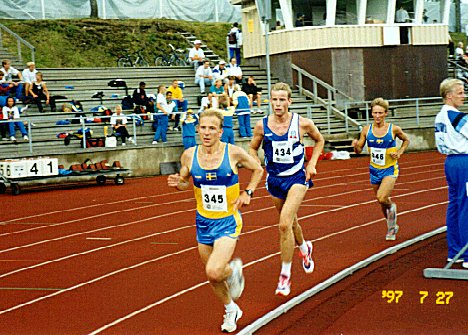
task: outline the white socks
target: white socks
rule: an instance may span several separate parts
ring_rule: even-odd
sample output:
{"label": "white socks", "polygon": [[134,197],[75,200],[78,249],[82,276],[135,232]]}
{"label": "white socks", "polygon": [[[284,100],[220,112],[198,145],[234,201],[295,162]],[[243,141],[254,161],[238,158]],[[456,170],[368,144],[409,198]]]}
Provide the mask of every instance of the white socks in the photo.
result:
{"label": "white socks", "polygon": [[289,278],[291,275],[291,268],[292,264],[290,261],[289,263],[283,262],[282,264],[281,273],[282,275],[286,275]]}
{"label": "white socks", "polygon": [[236,305],[232,299],[231,299],[230,303],[225,305],[225,309],[227,312],[234,311],[236,309]]}
{"label": "white socks", "polygon": [[302,255],[307,255],[308,251],[308,247],[305,240],[303,240],[303,242],[299,247],[300,251]]}

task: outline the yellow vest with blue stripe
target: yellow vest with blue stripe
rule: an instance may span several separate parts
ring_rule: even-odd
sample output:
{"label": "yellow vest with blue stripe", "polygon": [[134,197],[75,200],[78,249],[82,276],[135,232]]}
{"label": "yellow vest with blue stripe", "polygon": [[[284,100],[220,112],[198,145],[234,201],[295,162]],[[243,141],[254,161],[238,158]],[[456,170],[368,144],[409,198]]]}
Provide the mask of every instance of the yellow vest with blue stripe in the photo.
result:
{"label": "yellow vest with blue stripe", "polygon": [[388,168],[397,164],[397,160],[391,157],[389,153],[397,152],[396,143],[393,133],[393,124],[389,124],[387,132],[384,136],[378,137],[373,132],[373,125],[371,124],[369,128],[366,136],[366,140],[370,155],[370,165],[377,169],[383,169]]}
{"label": "yellow vest with blue stripe", "polygon": [[238,210],[234,211],[234,207],[232,203],[239,197],[240,192],[240,188],[238,180],[238,174],[233,171],[230,163],[229,152],[230,145],[225,143],[224,147],[223,158],[220,164],[216,167],[212,169],[206,169],[200,165],[198,157],[201,153],[198,145],[195,149],[191,169],[191,173],[193,180],[195,197],[197,204],[197,212],[205,218],[217,219],[239,214]]}

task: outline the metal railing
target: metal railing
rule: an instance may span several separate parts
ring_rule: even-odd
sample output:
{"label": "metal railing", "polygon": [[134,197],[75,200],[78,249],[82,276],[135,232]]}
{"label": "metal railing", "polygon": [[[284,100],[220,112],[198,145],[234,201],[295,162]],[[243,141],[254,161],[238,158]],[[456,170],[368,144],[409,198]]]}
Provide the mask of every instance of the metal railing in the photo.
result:
{"label": "metal railing", "polygon": [[[358,122],[350,118],[335,107],[337,96],[341,95],[345,102],[352,101],[353,99],[344,93],[318,78],[319,77],[314,76],[303,69],[291,63],[291,67],[293,71],[297,71],[297,78],[298,82],[296,86],[299,90],[300,94],[310,97],[315,103],[320,104],[327,109],[327,132],[331,134],[331,116],[345,120],[346,132],[348,132],[349,122],[358,128],[360,125]],[[304,87],[304,77],[312,81],[312,92]],[[326,91],[327,98],[325,99],[321,98],[318,93],[320,87]]]}
{"label": "metal railing", "polygon": [[30,49],[31,55],[31,61],[35,62],[35,47],[15,33],[5,26],[1,24],[0,25],[0,47],[2,48],[4,47],[3,40],[3,32],[5,32],[11,36],[15,39],[16,39],[17,49],[17,55],[18,59],[22,64],[23,62],[22,49],[22,44],[28,48]]}
{"label": "metal railing", "polygon": [[[420,108],[424,103],[435,102],[435,103],[440,102],[441,106],[443,103],[441,97],[423,97],[421,98],[416,98],[394,99],[388,99],[390,106],[390,110],[392,111],[397,108],[406,108],[414,106],[415,110],[416,125],[419,127],[420,125],[421,112]],[[370,120],[370,105],[372,101],[359,101],[345,102],[344,110],[344,114],[349,117],[350,110],[357,109],[362,112],[365,119],[366,124],[369,124]]]}

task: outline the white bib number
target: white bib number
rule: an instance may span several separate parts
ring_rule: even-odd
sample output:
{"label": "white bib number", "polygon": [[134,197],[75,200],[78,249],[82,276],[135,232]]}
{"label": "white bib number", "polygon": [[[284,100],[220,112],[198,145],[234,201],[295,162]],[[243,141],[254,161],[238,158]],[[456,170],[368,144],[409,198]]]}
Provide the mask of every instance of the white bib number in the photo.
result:
{"label": "white bib number", "polygon": [[208,211],[216,211],[218,212],[223,211],[227,212],[227,201],[226,186],[216,185],[201,185],[203,208]]}
{"label": "white bib number", "polygon": [[371,148],[371,159],[372,163],[373,163],[380,166],[385,166],[386,149],[382,148]]}
{"label": "white bib number", "polygon": [[290,163],[294,163],[293,151],[293,147],[291,142],[287,141],[274,141],[272,142],[273,148],[273,162],[278,163],[283,163],[285,164]]}

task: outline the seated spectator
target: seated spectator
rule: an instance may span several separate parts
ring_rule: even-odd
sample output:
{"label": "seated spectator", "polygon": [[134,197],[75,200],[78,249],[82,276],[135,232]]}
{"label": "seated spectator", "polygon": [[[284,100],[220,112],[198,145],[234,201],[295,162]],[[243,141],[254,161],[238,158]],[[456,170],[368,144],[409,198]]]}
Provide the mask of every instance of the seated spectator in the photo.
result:
{"label": "seated spectator", "polygon": [[31,84],[29,94],[33,97],[33,101],[37,106],[40,113],[44,113],[42,102],[42,100],[45,100],[46,105],[50,105],[51,112],[56,112],[56,106],[54,97],[51,97],[47,88],[46,82],[43,81],[43,76],[41,72],[36,72],[36,81]]}
{"label": "seated spectator", "polygon": [[455,50],[455,55],[456,59],[462,58],[464,55],[464,47],[463,42],[459,42],[457,48]]}
{"label": "seated spectator", "polygon": [[198,115],[194,115],[192,110],[190,109],[185,113],[183,114],[182,123],[182,136],[184,148],[185,149],[196,146],[196,126],[198,123]]}
{"label": "seated spectator", "polygon": [[238,117],[239,129],[239,133],[240,137],[252,137],[250,118],[251,111],[250,102],[248,97],[246,93],[242,91],[240,86],[237,83],[235,86],[235,91],[233,95],[233,105],[235,106],[235,110]]}
{"label": "seated spectator", "polygon": [[199,40],[195,40],[194,42],[194,46],[189,52],[189,63],[193,65],[195,70],[199,68],[203,63],[203,61],[205,57],[205,55],[201,47],[202,42]]}
{"label": "seated spectator", "polygon": [[249,98],[250,102],[250,108],[254,114],[253,107],[255,101],[258,107],[257,112],[262,113],[262,110],[260,109],[261,105],[261,97],[262,95],[261,90],[263,90],[256,85],[256,84],[253,76],[249,76],[247,82],[242,85],[242,90],[246,93]]}
{"label": "seated spectator", "polygon": [[16,120],[18,121],[8,123],[10,139],[12,141],[16,141],[15,134],[16,132],[15,127],[18,127],[22,135],[24,140],[28,140],[27,132],[24,126],[23,122],[19,121],[20,119],[20,113],[18,108],[15,104],[15,99],[12,97],[8,97],[6,106],[3,107],[2,111],[4,120]]}
{"label": "seated spectator", "polygon": [[222,60],[221,60],[218,65],[215,66],[212,71],[214,80],[222,79],[223,83],[226,77],[227,79],[228,71],[226,67],[226,62]]}
{"label": "seated spectator", "polygon": [[212,92],[208,92],[206,96],[202,98],[201,102],[201,106],[199,112],[200,113],[207,109],[209,109],[213,107],[213,94]]}
{"label": "seated spectator", "polygon": [[163,144],[167,142],[168,118],[169,116],[174,110],[177,111],[176,105],[172,100],[172,92],[166,92],[166,88],[163,84],[158,87],[158,91],[156,107],[156,112],[155,116],[157,119],[157,125],[155,134],[153,140],[152,144],[157,144],[158,140],[162,140]]}
{"label": "seated spectator", "polygon": [[235,77],[236,83],[242,83],[242,76],[243,78],[242,70],[238,64],[237,66],[237,62],[235,57],[231,57],[230,62],[227,66],[228,72],[228,76],[232,76]]}
{"label": "seated spectator", "polygon": [[222,81],[223,80],[219,79],[215,81],[214,85],[211,86],[210,91],[213,95],[213,108],[217,108],[219,104],[219,100],[222,98],[227,101],[229,102],[227,98],[227,95],[222,84]]}
{"label": "seated spectator", "polygon": [[233,102],[233,95],[235,91],[235,85],[236,85],[235,81],[235,77],[231,76],[229,77],[228,78],[228,82],[224,85],[224,89],[227,97],[228,99],[228,106],[231,106]]}
{"label": "seated spectator", "polygon": [[24,82],[24,89],[26,97],[25,98],[29,95],[30,89],[32,85],[32,83],[36,82],[36,73],[38,72],[35,67],[35,63],[33,62],[28,62],[27,64],[27,68],[22,71],[22,75]]}
{"label": "seated spectator", "polygon": [[209,61],[205,59],[202,66],[198,67],[195,77],[195,83],[199,85],[201,94],[205,94],[205,88],[206,86],[210,87],[212,84],[213,76]]}
{"label": "seated spectator", "polygon": [[136,106],[135,107],[135,112],[138,113],[146,113],[146,112],[151,110],[150,101],[147,95],[145,90],[146,86],[146,82],[140,82],[139,84],[139,88],[138,88],[134,90],[132,95],[133,101]]}
{"label": "seated spectator", "polygon": [[[175,79],[176,80],[173,80],[171,85],[167,90],[167,91],[172,93],[172,98],[175,104],[176,104],[177,110],[183,112],[183,113],[187,112],[188,105],[188,101],[184,98],[183,94],[182,89],[179,85],[179,81]],[[180,120],[180,114],[173,114],[171,118],[174,122],[174,127],[173,125],[172,129],[177,131],[180,130],[179,124]],[[171,127],[168,128],[171,129]]]}
{"label": "seated spectator", "polygon": [[304,25],[305,15],[301,13],[297,13],[296,17],[295,26],[298,27],[303,27]]}
{"label": "seated spectator", "polygon": [[122,141],[122,146],[126,146],[126,141],[127,139],[132,142],[133,142],[133,140],[130,136],[127,129],[126,125],[128,120],[127,121],[127,116],[122,113],[122,106],[118,104],[115,108],[115,113],[113,114],[112,115],[110,119],[110,123],[113,127],[114,134],[117,138],[120,137]]}
{"label": "seated spectator", "polygon": [[[4,74],[4,79],[6,83],[13,84],[13,86],[11,89],[10,94],[15,92],[16,99],[22,99],[23,97],[23,84],[21,83],[23,79],[22,74],[16,69],[11,66],[11,61],[7,59],[6,59],[2,61],[2,68],[0,69]],[[19,82],[15,82],[13,81],[13,77],[17,77],[16,76],[19,78]]]}
{"label": "seated spectator", "polygon": [[[2,122],[2,120],[8,120],[8,118],[4,116],[2,110],[4,108],[0,107],[0,133],[2,140],[6,141],[7,139],[8,122]],[[5,102],[6,104],[6,99]]]}
{"label": "seated spectator", "polygon": [[4,78],[5,75],[4,74],[1,70],[0,72],[0,107],[6,105],[6,100],[10,95],[10,93],[11,89],[15,86],[11,83],[7,83]]}

